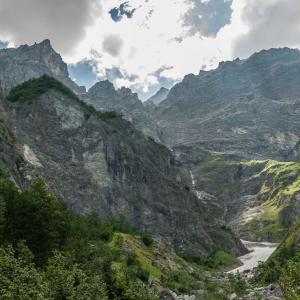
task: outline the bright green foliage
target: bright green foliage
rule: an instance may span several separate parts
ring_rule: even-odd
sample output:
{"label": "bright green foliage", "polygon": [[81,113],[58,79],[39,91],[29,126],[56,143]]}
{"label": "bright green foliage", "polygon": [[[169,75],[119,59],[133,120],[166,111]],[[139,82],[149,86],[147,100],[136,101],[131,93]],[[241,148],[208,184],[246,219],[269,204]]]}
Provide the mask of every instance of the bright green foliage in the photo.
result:
{"label": "bright green foliage", "polygon": [[298,262],[290,261],[287,266],[280,281],[280,285],[283,291],[286,300],[300,300],[300,262]]}
{"label": "bright green foliage", "polygon": [[290,212],[293,208],[295,196],[300,190],[300,162],[280,162],[272,160],[268,160],[264,161],[250,161],[242,163],[243,168],[251,170],[257,170],[249,180],[261,180],[261,186],[257,196],[262,202],[260,208],[260,212],[256,215],[245,225],[243,230],[252,232],[261,237],[279,241],[282,240],[290,227],[296,221],[292,218],[289,218]]}
{"label": "bright green foliage", "polygon": [[11,246],[4,248],[0,248],[0,298],[5,300],[24,299],[50,299],[50,292],[48,284],[44,280],[43,275],[38,272],[32,261],[32,255],[28,248],[23,244],[18,245],[16,252]]}
{"label": "bright green foliage", "polygon": [[215,254],[209,257],[205,260],[205,265],[206,265],[210,268],[215,269],[219,269],[233,268],[233,266],[238,266],[239,264],[239,260],[228,253],[223,251],[217,251]]}
{"label": "bright green foliage", "polygon": [[282,281],[285,286],[286,292],[288,292],[290,288],[289,287],[288,281],[291,281],[291,285],[293,276],[300,276],[292,271],[295,266],[300,267],[300,222],[290,229],[288,234],[278,247],[271,257],[267,261],[259,267],[259,276],[255,280],[260,283],[267,284],[273,282]]}

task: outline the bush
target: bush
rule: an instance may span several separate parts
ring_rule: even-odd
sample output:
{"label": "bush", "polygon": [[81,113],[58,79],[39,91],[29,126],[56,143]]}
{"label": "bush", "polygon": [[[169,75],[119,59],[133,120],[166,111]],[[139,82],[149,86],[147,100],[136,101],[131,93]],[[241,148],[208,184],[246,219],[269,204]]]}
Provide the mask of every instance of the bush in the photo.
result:
{"label": "bush", "polygon": [[144,245],[148,247],[152,246],[154,242],[154,241],[151,235],[147,233],[143,233],[141,238]]}

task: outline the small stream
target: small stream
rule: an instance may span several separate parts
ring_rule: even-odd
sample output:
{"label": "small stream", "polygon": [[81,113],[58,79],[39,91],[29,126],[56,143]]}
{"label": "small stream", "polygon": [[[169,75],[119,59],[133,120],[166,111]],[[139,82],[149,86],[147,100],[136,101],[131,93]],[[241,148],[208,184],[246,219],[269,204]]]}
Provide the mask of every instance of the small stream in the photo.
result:
{"label": "small stream", "polygon": [[237,273],[237,272],[241,273],[247,270],[251,270],[258,266],[260,262],[265,262],[271,255],[275,250],[277,248],[278,244],[274,243],[264,242],[253,242],[242,240],[243,243],[246,247],[251,252],[247,254],[240,257],[239,256],[239,260],[243,263],[243,265],[235,269],[228,272],[229,273]]}

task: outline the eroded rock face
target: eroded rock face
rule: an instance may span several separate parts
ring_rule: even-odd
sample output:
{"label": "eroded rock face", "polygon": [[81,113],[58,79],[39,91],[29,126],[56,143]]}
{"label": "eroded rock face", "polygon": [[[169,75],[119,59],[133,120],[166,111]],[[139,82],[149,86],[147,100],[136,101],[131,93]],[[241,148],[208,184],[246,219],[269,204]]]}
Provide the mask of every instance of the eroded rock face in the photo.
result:
{"label": "eroded rock face", "polygon": [[15,148],[20,149],[25,165],[19,170],[22,178],[32,179],[39,175],[44,177],[51,190],[58,195],[70,209],[81,214],[97,213],[102,219],[113,218],[124,220],[139,230],[149,230],[158,239],[177,251],[192,256],[209,255],[217,249],[224,249],[237,255],[245,250],[238,239],[221,227],[223,223],[216,219],[213,211],[208,210],[204,202],[191,191],[189,179],[177,166],[171,152],[164,146],[158,144],[138,131],[128,122],[119,118],[103,121],[79,103],[55,90],[51,90],[30,103],[8,107],[8,112],[14,131],[16,142]]}
{"label": "eroded rock face", "polygon": [[169,89],[163,87],[161,88],[160,88],[158,92],[151,97],[146,101],[145,102],[146,107],[147,105],[152,106],[156,106],[160,104],[160,103],[166,99],[169,93]]}
{"label": "eroded rock face", "polygon": [[286,48],[282,49],[273,49],[255,54],[248,59],[222,63],[216,70],[202,72],[198,75],[187,75],[182,82],[177,84],[171,89],[167,99],[160,104],[155,112],[162,133],[161,137],[162,141],[171,147],[182,145],[189,146],[198,146],[205,150],[219,152],[234,155],[239,159],[270,159],[285,160],[297,144],[299,140],[300,118],[300,51]]}
{"label": "eroded rock face", "polygon": [[157,132],[157,126],[149,109],[147,109],[139,99],[137,94],[132,92],[130,89],[123,87],[120,89],[116,90],[113,85],[110,81],[106,80],[106,81],[97,82],[96,84],[89,89],[88,93],[84,95],[84,100],[93,105],[97,110],[101,111],[106,110],[116,111],[120,113],[138,129],[142,131],[145,135],[150,136],[157,140],[159,140]]}

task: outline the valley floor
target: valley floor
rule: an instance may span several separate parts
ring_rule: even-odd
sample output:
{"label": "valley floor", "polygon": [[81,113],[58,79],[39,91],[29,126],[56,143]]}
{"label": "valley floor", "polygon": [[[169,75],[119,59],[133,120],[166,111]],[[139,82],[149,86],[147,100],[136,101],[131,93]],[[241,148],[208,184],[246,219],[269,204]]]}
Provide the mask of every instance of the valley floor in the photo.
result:
{"label": "valley floor", "polygon": [[229,273],[240,273],[246,271],[250,271],[257,267],[261,262],[265,262],[272,254],[276,249],[278,245],[278,244],[274,243],[262,242],[253,242],[242,240],[243,243],[250,252],[250,253],[247,254],[240,257],[239,258],[243,265],[233,270],[229,271]]}

